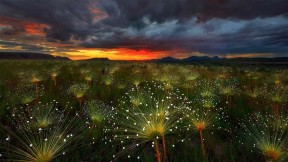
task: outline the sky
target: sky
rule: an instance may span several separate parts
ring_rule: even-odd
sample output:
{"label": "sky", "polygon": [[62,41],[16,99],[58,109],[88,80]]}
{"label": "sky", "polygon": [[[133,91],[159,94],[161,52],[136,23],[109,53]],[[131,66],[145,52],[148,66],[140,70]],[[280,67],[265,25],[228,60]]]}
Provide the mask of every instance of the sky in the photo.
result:
{"label": "sky", "polygon": [[230,58],[235,57],[288,57],[288,0],[0,0],[0,51],[19,51],[36,52],[68,57],[74,60],[102,57],[106,57],[113,60],[142,60],[159,58],[170,56],[177,58],[183,58],[193,56],[217,56]]}

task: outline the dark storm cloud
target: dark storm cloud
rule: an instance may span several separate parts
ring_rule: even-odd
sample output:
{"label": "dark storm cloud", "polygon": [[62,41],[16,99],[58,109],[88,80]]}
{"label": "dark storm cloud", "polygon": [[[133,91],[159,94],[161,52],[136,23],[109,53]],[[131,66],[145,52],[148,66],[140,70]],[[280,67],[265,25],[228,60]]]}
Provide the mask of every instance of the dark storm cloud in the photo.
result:
{"label": "dark storm cloud", "polygon": [[74,34],[80,37],[84,37],[88,35],[90,30],[89,26],[92,21],[92,15],[88,9],[90,2],[89,0],[0,0],[0,16],[12,17],[16,19],[27,20],[45,24],[48,24],[50,27],[46,29],[47,37],[64,41],[69,40],[72,34]]}
{"label": "dark storm cloud", "polygon": [[4,35],[6,36],[7,35],[15,35],[19,33],[23,32],[26,30],[21,26],[0,26],[0,37]]}
{"label": "dark storm cloud", "polygon": [[227,53],[241,53],[264,52],[283,52],[288,50],[287,44],[288,36],[288,22],[286,18],[282,16],[266,18],[259,18],[248,20],[239,20],[214,18],[204,23],[199,23],[196,17],[192,18],[188,21],[184,22],[180,22],[179,20],[172,20],[161,23],[152,22],[148,19],[143,18],[143,27],[140,29],[131,26],[124,28],[111,28],[97,32],[83,43],[83,46],[87,47],[108,48],[122,48],[126,47],[134,49],[142,49],[144,48],[152,50],[175,50],[179,49],[188,51],[195,51],[218,54]]}
{"label": "dark storm cloud", "polygon": [[96,31],[94,35],[83,43],[84,46],[89,47],[105,48],[128,47],[135,49],[147,48],[151,50],[160,50],[183,49],[188,51],[197,51],[209,53],[236,53],[259,52],[282,52],[287,50],[288,28],[287,14],[288,12],[288,3],[284,0],[277,0],[273,1],[267,0],[174,0],[136,0],[132,1],[126,0],[100,0],[97,5],[101,10],[107,13],[108,17],[95,24]]}
{"label": "dark storm cloud", "polygon": [[190,17],[196,16],[199,22],[205,21],[214,18],[220,18],[224,19],[228,18],[243,19],[253,19],[259,17],[263,18],[268,17],[272,17],[282,15],[287,15],[288,11],[288,6],[286,0],[215,0],[132,0],[98,0],[98,6],[110,16],[106,19],[102,21],[108,24],[121,26],[125,25],[129,25],[133,24],[141,26],[141,19],[145,17],[149,18],[151,21],[164,22],[168,20],[175,19],[182,21],[189,21]]}
{"label": "dark storm cloud", "polygon": [[[17,19],[26,20],[46,24],[50,27],[44,30],[49,41],[68,41],[72,38],[78,40],[77,45],[89,48],[117,48],[144,49],[160,51],[179,50],[184,50],[188,52],[196,51],[213,54],[234,53],[245,53],[260,52],[283,53],[288,50],[288,23],[287,19],[288,11],[288,5],[287,0],[48,0],[0,0],[0,16],[11,17]],[[101,12],[101,18],[95,21],[95,12],[91,12],[91,7]],[[13,34],[15,25],[11,28],[7,27],[2,27],[2,31]]]}
{"label": "dark storm cloud", "polygon": [[31,45],[23,43],[11,41],[6,41],[0,40],[0,45],[5,48],[8,48],[12,46],[13,47],[21,47],[21,50],[26,51],[30,51],[41,52],[45,49],[43,48],[35,45]]}

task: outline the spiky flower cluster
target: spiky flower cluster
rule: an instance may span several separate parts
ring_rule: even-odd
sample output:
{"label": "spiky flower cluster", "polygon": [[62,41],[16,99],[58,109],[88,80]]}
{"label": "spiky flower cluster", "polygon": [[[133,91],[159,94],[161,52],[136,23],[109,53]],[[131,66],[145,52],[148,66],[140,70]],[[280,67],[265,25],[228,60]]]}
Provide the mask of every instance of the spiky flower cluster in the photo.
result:
{"label": "spiky flower cluster", "polygon": [[224,120],[225,116],[223,113],[224,112],[223,109],[214,109],[196,108],[186,107],[184,110],[185,117],[188,125],[191,129],[189,130],[192,130],[201,131],[209,129],[219,129],[222,127],[219,127],[219,122],[222,120]]}
{"label": "spiky flower cluster", "polygon": [[114,114],[111,113],[113,109],[113,108],[100,101],[96,100],[92,100],[87,102],[86,102],[84,107],[89,119],[89,124],[90,134],[92,137],[93,142],[91,143],[94,143],[102,137],[104,132],[107,132],[108,128],[108,127],[112,127],[112,120],[114,119],[113,116]]}
{"label": "spiky flower cluster", "polygon": [[95,72],[88,70],[84,70],[82,69],[81,73],[82,73],[85,80],[88,85],[90,86],[93,81],[96,80],[97,77]]}
{"label": "spiky flower cluster", "polygon": [[277,104],[281,104],[287,102],[287,93],[288,91],[286,87],[280,86],[273,86],[269,92],[267,97],[273,102]]}
{"label": "spiky flower cluster", "polygon": [[160,138],[165,135],[169,133],[171,129],[175,126],[177,120],[176,110],[175,106],[165,99],[148,98],[148,96],[145,96],[145,103],[147,104],[138,105],[139,107],[134,110],[132,105],[125,107],[123,107],[123,111],[119,112],[119,118],[121,118],[121,124],[120,122],[121,127],[120,131],[124,131],[125,135],[133,139],[141,139],[145,141],[153,141]]}
{"label": "spiky flower cluster", "polygon": [[201,80],[197,83],[198,87],[199,95],[202,97],[208,98],[209,97],[214,97],[216,95],[217,91],[215,83],[211,81],[207,80]]}
{"label": "spiky flower cluster", "polygon": [[[47,105],[36,108],[36,110],[26,117],[27,116],[19,115],[15,116],[12,122],[14,127],[4,127],[7,136],[6,140],[0,140],[0,149],[5,151],[0,153],[9,161],[14,161],[49,162],[56,158],[77,147],[82,143],[78,140],[80,136],[81,132],[86,126],[76,127],[73,125],[76,119],[73,117],[68,119],[68,114],[64,114],[60,111],[55,112],[54,117],[50,114],[52,110],[48,106],[47,110],[40,110],[43,109],[47,109]],[[40,129],[34,129],[36,124]],[[48,116],[43,114],[48,111]]]}
{"label": "spiky flower cluster", "polygon": [[49,71],[49,75],[54,83],[55,87],[57,84],[57,78],[60,72],[59,68],[54,68]]}
{"label": "spiky flower cluster", "polygon": [[28,92],[30,93],[21,94],[20,98],[20,102],[25,105],[25,104],[29,104],[30,103],[36,99],[36,96],[34,92]]}
{"label": "spiky flower cluster", "polygon": [[12,91],[8,94],[11,95],[11,99],[15,100],[13,101],[11,102],[14,102],[19,103],[23,105],[25,105],[29,104],[34,101],[37,97],[36,92],[35,94],[34,87],[31,85],[22,84],[18,85],[15,89],[15,90]]}
{"label": "spiky flower cluster", "polygon": [[254,88],[250,88],[245,91],[245,94],[250,97],[254,99],[258,98],[259,97],[264,95],[265,93],[266,95],[266,89],[263,87],[252,87]]}
{"label": "spiky flower cluster", "polygon": [[200,98],[200,103],[202,103],[203,108],[209,109],[214,108],[216,107],[219,101],[217,97],[216,96],[214,97]]}
{"label": "spiky flower cluster", "polygon": [[87,91],[89,90],[89,88],[86,84],[76,83],[77,84],[73,84],[68,90],[68,93],[73,95],[76,99],[82,99]]}
{"label": "spiky flower cluster", "polygon": [[132,84],[137,88],[138,88],[143,79],[141,75],[139,74],[134,75],[131,79],[130,79]]}
{"label": "spiky flower cluster", "polygon": [[30,122],[32,127],[38,129],[44,129],[50,126],[51,125],[55,124],[60,117],[61,113],[55,105],[56,104],[47,104],[45,105],[41,105],[33,108],[29,111],[30,115],[30,119],[32,117],[31,122]]}
{"label": "spiky flower cluster", "polygon": [[218,81],[218,82],[217,86],[218,84],[219,93],[225,96],[232,96],[236,94],[238,94],[236,93],[240,91],[239,90],[237,86],[238,85],[238,81],[234,78],[229,78],[231,79],[227,79]]}
{"label": "spiky flower cluster", "polygon": [[131,91],[128,96],[130,100],[130,102],[133,106],[133,108],[136,107],[136,108],[140,106],[142,103],[143,105],[145,101],[145,97],[148,97],[144,95],[148,95],[144,93],[146,92],[136,91]]}
{"label": "spiky flower cluster", "polygon": [[31,72],[30,73],[30,82],[34,84],[34,85],[38,85],[40,82],[44,80],[44,77],[42,73],[37,71],[33,71]]}
{"label": "spiky flower cluster", "polygon": [[156,80],[157,81],[158,81],[163,84],[165,89],[168,91],[170,91],[173,87],[173,86],[178,84],[179,82],[179,76],[171,74],[170,72],[164,71],[163,72],[159,71],[156,73],[153,74],[157,76],[152,78]]}
{"label": "spiky flower cluster", "polygon": [[105,75],[104,77],[103,75],[102,81],[106,86],[110,86],[113,82],[114,80],[113,75]]}
{"label": "spiky flower cluster", "polygon": [[119,65],[116,64],[108,68],[108,71],[109,75],[112,75],[116,73],[119,69],[120,68]]}
{"label": "spiky flower cluster", "polygon": [[86,111],[88,115],[90,120],[95,124],[103,124],[103,121],[108,117],[110,110],[109,106],[100,101],[94,100],[90,101],[89,101],[86,103],[85,104]]}
{"label": "spiky flower cluster", "polygon": [[186,79],[188,82],[192,82],[199,78],[200,76],[200,74],[198,72],[194,71],[189,71],[187,75],[186,73]]}
{"label": "spiky flower cluster", "polygon": [[[273,115],[257,113],[250,115],[243,123],[242,121],[241,125],[243,130],[243,135],[245,140],[245,144],[250,147],[259,151],[266,157],[267,161],[279,161],[287,159],[287,155],[286,150],[287,150],[288,140],[287,127],[288,121],[286,117],[281,116],[277,116],[277,118]],[[284,124],[285,127],[283,127],[283,123]],[[282,123],[280,126],[279,123]]]}
{"label": "spiky flower cluster", "polygon": [[122,80],[118,80],[116,83],[116,87],[119,89],[125,89],[127,86],[127,82],[126,82]]}
{"label": "spiky flower cluster", "polygon": [[[118,122],[116,130],[117,134],[115,137],[119,138],[123,140],[125,139],[129,142],[138,141],[137,145],[131,145],[134,147],[144,143],[150,142],[154,143],[157,155],[158,161],[160,157],[159,146],[159,142],[162,141],[164,152],[164,156],[166,153],[166,139],[167,135],[171,134],[176,133],[177,128],[177,124],[180,120],[178,110],[180,108],[172,103],[171,96],[156,96],[150,93],[146,93],[141,90],[141,98],[142,100],[140,104],[136,107],[134,103],[128,100],[121,101],[119,108],[117,112],[117,117],[116,119]],[[132,98],[128,98],[129,100],[134,99]]]}

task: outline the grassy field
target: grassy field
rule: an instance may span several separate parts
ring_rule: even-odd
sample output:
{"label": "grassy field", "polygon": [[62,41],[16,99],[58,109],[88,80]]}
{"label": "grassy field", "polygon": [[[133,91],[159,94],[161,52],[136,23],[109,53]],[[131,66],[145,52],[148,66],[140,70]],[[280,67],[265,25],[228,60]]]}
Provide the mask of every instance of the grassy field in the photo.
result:
{"label": "grassy field", "polygon": [[165,64],[156,63],[99,61],[93,62],[81,61],[0,61],[0,160],[5,161],[55,162],[88,161],[171,161],[238,162],[287,161],[288,131],[287,107],[288,91],[288,69],[274,67],[246,66],[220,66],[207,64],[203,65]]}

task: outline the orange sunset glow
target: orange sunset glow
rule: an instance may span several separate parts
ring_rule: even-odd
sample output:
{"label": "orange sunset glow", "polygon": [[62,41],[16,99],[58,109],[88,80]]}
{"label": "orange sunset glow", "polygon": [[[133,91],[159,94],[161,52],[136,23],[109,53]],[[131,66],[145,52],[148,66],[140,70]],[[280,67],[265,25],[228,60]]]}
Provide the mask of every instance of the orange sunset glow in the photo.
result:
{"label": "orange sunset glow", "polygon": [[[13,18],[4,17],[0,17],[0,28],[1,26],[8,27],[17,28],[19,25],[21,28],[17,29],[21,31],[18,32],[22,32],[26,34],[35,35],[40,35],[44,36],[44,29],[49,27],[48,26],[48,25],[40,23],[30,21],[26,21]],[[23,31],[20,30],[22,28],[23,28]]]}
{"label": "orange sunset glow", "polygon": [[30,23],[26,23],[28,24],[24,24],[24,27],[27,34],[42,35],[46,34],[44,32],[44,28],[47,28],[48,26],[44,24]]}
{"label": "orange sunset glow", "polygon": [[[64,52],[65,55],[69,56],[70,59],[75,60],[82,60],[94,58],[108,58],[111,60],[143,60],[154,59],[163,56],[167,55],[167,53],[165,52],[158,52],[145,50],[141,50],[121,49],[111,49],[107,50],[99,49],[81,49],[76,51],[70,52]],[[53,54],[56,55],[58,54]]]}

